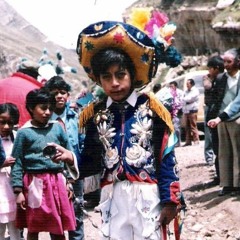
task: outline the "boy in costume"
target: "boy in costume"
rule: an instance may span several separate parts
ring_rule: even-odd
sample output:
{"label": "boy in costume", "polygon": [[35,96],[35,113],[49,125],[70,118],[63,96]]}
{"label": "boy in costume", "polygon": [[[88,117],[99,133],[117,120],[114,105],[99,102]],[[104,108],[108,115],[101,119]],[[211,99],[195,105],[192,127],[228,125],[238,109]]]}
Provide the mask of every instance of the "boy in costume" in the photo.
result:
{"label": "boy in costume", "polygon": [[[161,239],[160,227],[168,224],[177,215],[177,209],[180,199],[180,191],[178,173],[174,151],[174,146],[177,140],[175,135],[170,113],[155,97],[153,93],[147,94],[138,93],[135,89],[146,85],[151,79],[156,71],[158,62],[163,61],[164,55],[160,61],[157,51],[163,49],[155,47],[152,40],[143,32],[131,25],[119,22],[101,22],[90,25],[79,34],[77,49],[80,62],[89,77],[99,84],[104,90],[107,97],[98,103],[92,103],[81,112],[80,119],[80,127],[84,128],[86,133],[83,150],[81,154],[80,173],[81,178],[101,172],[101,197],[99,207],[102,215],[102,225],[101,229],[102,239]],[[173,58],[170,65],[178,64],[173,60],[180,59],[178,54],[177,58]]]}

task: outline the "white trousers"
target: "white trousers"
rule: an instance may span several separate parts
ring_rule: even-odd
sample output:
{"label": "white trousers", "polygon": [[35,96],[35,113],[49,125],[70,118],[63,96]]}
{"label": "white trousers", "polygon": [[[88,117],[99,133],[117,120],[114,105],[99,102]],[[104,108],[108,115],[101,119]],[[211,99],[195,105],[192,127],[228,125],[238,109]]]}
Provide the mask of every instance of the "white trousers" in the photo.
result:
{"label": "white trousers", "polygon": [[160,216],[160,206],[159,191],[156,184],[149,184],[136,182],[132,183],[128,181],[124,181],[120,182],[117,182],[113,185],[109,185],[104,187],[101,192],[101,199],[99,207],[101,209],[102,217],[102,239],[121,240],[160,240],[161,238],[161,234],[158,220]]}

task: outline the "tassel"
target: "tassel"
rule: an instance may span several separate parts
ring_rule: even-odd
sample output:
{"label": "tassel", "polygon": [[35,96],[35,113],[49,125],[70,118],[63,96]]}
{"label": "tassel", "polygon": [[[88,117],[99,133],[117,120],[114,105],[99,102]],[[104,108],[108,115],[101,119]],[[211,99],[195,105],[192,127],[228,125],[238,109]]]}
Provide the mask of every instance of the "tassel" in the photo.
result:
{"label": "tassel", "polygon": [[86,123],[90,118],[94,116],[94,105],[95,104],[91,103],[86,107],[84,108],[80,114],[79,123],[79,127],[82,128],[83,128]]}
{"label": "tassel", "polygon": [[171,133],[174,132],[174,127],[172,121],[171,115],[167,109],[164,106],[156,97],[154,94],[155,93],[150,92],[149,96],[148,94],[150,101],[149,100],[150,108],[156,112],[158,116],[162,118],[165,122],[169,128]]}

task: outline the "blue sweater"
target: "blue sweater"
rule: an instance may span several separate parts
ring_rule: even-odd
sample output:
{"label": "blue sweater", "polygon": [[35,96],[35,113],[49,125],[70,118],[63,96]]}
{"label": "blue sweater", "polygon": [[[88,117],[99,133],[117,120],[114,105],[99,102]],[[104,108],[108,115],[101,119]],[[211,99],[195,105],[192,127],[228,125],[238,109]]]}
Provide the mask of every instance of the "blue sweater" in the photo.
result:
{"label": "blue sweater", "polygon": [[66,134],[62,128],[58,123],[49,123],[49,125],[42,128],[38,128],[30,126],[23,126],[17,133],[12,152],[12,156],[16,158],[16,161],[11,171],[12,179],[11,178],[13,188],[23,188],[23,173],[38,173],[53,172],[55,173],[63,171],[64,167],[64,163],[55,163],[49,158],[43,157],[43,149],[48,143],[53,142],[62,146],[65,148],[70,150],[68,139]]}

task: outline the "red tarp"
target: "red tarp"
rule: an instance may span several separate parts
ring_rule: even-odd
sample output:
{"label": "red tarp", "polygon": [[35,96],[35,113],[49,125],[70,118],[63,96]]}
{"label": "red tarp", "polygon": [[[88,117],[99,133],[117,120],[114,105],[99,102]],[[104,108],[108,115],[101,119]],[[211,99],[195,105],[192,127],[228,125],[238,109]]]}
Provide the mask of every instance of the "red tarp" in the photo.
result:
{"label": "red tarp", "polygon": [[30,119],[30,116],[25,107],[25,102],[26,96],[28,92],[34,89],[40,88],[43,85],[40,83],[35,79],[28,75],[24,74],[20,72],[16,72],[18,73],[14,73],[11,77],[3,79],[0,80],[0,103],[4,103],[9,102],[16,104],[20,112],[20,115],[19,126],[22,126],[26,121]]}

